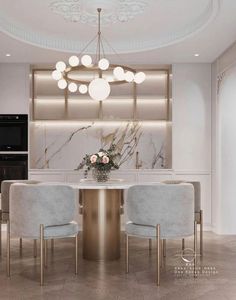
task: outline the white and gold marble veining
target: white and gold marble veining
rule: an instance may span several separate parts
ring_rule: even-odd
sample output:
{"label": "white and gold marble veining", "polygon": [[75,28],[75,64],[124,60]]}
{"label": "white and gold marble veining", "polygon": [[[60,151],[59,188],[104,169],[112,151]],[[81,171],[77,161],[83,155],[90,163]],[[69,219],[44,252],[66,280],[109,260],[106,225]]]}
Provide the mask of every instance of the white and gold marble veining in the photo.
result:
{"label": "white and gold marble veining", "polygon": [[134,169],[136,165],[137,153],[138,152],[139,167],[142,169],[157,169],[165,167],[165,163],[167,148],[165,143],[167,134],[166,123],[153,122],[151,125],[144,122],[108,122],[106,125],[94,122],[88,122],[60,123],[56,126],[41,122],[31,124],[31,137],[30,141],[31,147],[31,169],[77,169],[85,154],[95,152],[101,148],[108,148],[113,142],[117,147],[118,151],[121,153],[120,164],[120,169]]}

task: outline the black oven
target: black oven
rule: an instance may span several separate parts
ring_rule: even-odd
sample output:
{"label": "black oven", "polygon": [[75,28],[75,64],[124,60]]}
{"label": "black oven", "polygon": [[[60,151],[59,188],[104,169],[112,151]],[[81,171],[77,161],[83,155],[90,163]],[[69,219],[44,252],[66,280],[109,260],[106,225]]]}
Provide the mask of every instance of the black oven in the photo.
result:
{"label": "black oven", "polygon": [[28,116],[26,115],[2,115],[4,114],[0,115],[0,151],[27,151],[28,149]]}
{"label": "black oven", "polygon": [[1,182],[4,180],[12,180],[27,179],[28,177],[28,155],[26,154],[0,154],[0,193],[1,191]]}

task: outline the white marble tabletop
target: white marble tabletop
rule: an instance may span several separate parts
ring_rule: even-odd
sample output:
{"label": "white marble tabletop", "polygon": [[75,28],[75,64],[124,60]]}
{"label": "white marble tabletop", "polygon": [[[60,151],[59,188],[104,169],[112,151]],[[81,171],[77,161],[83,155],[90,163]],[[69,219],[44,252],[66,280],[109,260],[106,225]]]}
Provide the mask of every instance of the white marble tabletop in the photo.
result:
{"label": "white marble tabletop", "polygon": [[127,189],[132,186],[138,184],[134,182],[126,182],[122,180],[116,179],[110,180],[106,182],[97,182],[93,180],[89,179],[85,180],[81,180],[80,184],[79,182],[78,184],[74,183],[69,184],[71,187],[79,189]]}
{"label": "white marble tabletop", "polygon": [[100,183],[91,179],[82,179],[81,181],[77,183],[73,182],[69,183],[70,182],[42,182],[38,184],[41,185],[45,185],[43,184],[50,185],[66,185],[76,189],[121,189],[125,190],[135,185],[152,185],[163,184],[165,183],[157,182],[148,182],[143,183],[141,182],[134,182],[126,181],[119,179],[112,179],[106,182],[102,182]]}

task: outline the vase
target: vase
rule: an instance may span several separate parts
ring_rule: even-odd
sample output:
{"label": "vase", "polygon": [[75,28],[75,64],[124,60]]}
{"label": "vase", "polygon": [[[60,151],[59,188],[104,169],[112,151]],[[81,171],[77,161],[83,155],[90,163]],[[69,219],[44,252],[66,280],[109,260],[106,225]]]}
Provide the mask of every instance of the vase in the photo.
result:
{"label": "vase", "polygon": [[98,182],[105,182],[109,180],[110,174],[110,170],[103,170],[93,169],[92,171],[92,175],[93,179],[97,181]]}

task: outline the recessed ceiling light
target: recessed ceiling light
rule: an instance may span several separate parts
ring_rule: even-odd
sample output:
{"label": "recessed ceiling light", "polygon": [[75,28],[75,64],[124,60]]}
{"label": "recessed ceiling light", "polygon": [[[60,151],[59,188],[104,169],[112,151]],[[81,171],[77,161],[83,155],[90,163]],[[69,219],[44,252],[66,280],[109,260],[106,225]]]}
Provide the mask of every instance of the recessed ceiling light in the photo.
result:
{"label": "recessed ceiling light", "polygon": [[12,55],[8,53],[7,52],[6,56],[9,57]]}
{"label": "recessed ceiling light", "polygon": [[197,53],[193,55],[196,57],[199,57],[199,54]]}

